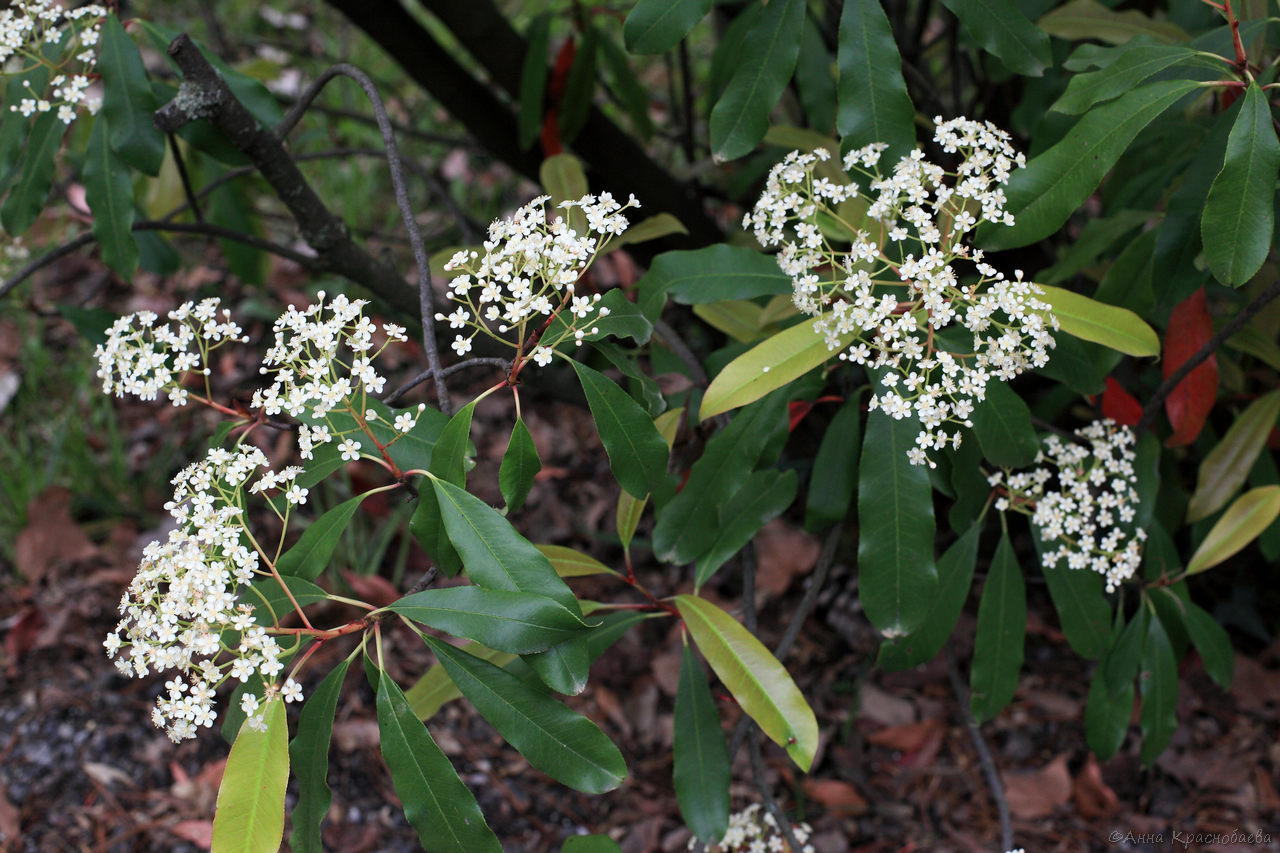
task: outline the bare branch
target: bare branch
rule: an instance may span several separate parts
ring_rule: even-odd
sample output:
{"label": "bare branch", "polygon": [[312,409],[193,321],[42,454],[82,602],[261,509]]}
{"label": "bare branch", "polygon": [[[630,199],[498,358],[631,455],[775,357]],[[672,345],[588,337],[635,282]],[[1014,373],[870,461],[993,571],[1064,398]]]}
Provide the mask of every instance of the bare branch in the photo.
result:
{"label": "bare branch", "polygon": [[[446,377],[470,368],[484,366],[499,368],[505,372],[510,370],[511,364],[509,360],[495,357],[476,357],[453,364],[441,371],[441,376]],[[419,373],[401,386],[382,399],[385,404],[392,405],[399,401],[407,392],[433,378],[433,373],[429,369]]]}
{"label": "bare branch", "polygon": [[1013,840],[1010,812],[1004,789],[992,757],[970,708],[970,698],[959,672],[952,647],[948,644],[946,660],[948,676],[962,716],[978,754],[980,763],[993,799],[997,807],[1001,829],[1001,850],[1012,850]]}

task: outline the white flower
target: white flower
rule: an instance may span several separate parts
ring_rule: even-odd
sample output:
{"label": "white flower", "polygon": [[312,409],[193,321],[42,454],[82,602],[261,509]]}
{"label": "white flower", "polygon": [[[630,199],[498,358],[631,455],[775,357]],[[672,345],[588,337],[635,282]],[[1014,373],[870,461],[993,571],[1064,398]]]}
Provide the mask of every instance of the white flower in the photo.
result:
{"label": "white flower", "polygon": [[301,505],[306,503],[307,497],[309,490],[295,484],[288,489],[285,494],[286,501],[292,505]]}
{"label": "white flower", "polygon": [[281,692],[282,696],[287,703],[302,701],[303,695],[301,687],[293,678],[287,679]]}
{"label": "white flower", "polygon": [[407,411],[396,416],[394,424],[395,429],[402,433],[407,433],[412,429],[416,421],[415,416]]}
{"label": "white flower", "polygon": [[[720,842],[706,846],[707,853],[780,853],[787,849],[785,840],[772,816],[763,810],[759,804],[751,804],[741,811],[730,815],[728,829]],[[814,853],[814,846],[807,843],[812,834],[812,828],[806,823],[793,823],[791,829],[796,841],[803,845],[799,853]],[[697,838],[689,840],[688,849],[693,850],[697,845]]]}
{"label": "white flower", "polygon": [[362,445],[359,441],[349,438],[338,444],[338,449],[344,461],[354,461],[359,459]]}

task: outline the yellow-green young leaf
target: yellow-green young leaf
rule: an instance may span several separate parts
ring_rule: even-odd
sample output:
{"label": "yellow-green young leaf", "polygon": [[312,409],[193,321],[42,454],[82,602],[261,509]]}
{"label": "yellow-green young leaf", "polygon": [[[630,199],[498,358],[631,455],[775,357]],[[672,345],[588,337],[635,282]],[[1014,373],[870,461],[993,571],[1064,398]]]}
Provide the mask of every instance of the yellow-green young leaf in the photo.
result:
{"label": "yellow-green young leaf", "polygon": [[1067,40],[1094,39],[1113,44],[1123,44],[1139,35],[1147,35],[1165,43],[1189,42],[1190,37],[1177,25],[1167,21],[1153,19],[1136,10],[1117,12],[1094,0],[1072,0],[1040,18],[1037,25],[1050,35]]}
{"label": "yellow-green young leaf", "polygon": [[631,226],[622,234],[611,241],[607,247],[610,251],[624,246],[648,241],[675,234],[687,235],[689,231],[673,214],[663,212],[646,218]]}
{"label": "yellow-green young leaf", "polygon": [[829,348],[825,338],[814,330],[818,317],[779,332],[726,365],[710,384],[704,395],[699,417],[704,420],[718,414],[753,402],[834,357],[835,353],[852,340],[852,336],[841,338],[836,349]]}
{"label": "yellow-green young leaf", "polygon": [[[442,665],[437,663],[428,669],[411,688],[404,693],[413,713],[421,720],[425,721],[431,717],[445,704],[462,696],[460,692]],[[473,641],[467,641],[458,647],[472,655],[500,667],[504,667],[518,656],[507,653],[495,651]]]}
{"label": "yellow-green young leaf", "polygon": [[1267,437],[1280,416],[1280,391],[1274,391],[1252,402],[1232,424],[1219,443],[1206,455],[1199,469],[1197,487],[1190,501],[1187,513],[1187,522],[1192,523],[1208,517],[1224,505],[1244,483],[1255,460],[1265,445]]}
{"label": "yellow-green young leaf", "polygon": [[675,600],[677,608],[693,640],[719,678],[741,707],[775,743],[783,747],[802,770],[808,771],[816,752],[819,730],[814,713],[782,664],[744,627],[724,611],[705,600],[691,595],[679,595]]}
{"label": "yellow-green young leaf", "polygon": [[548,544],[538,544],[534,545],[551,563],[557,574],[563,578],[588,576],[605,573],[616,574],[613,570],[589,555],[568,547]]}
{"label": "yellow-green young leaf", "polygon": [[1186,574],[1195,574],[1218,565],[1244,548],[1266,529],[1280,514],[1280,485],[1272,485],[1253,489],[1236,499],[1213,526],[1189,562]]}
{"label": "yellow-green young leaf", "polygon": [[580,160],[571,154],[556,154],[546,159],[541,165],[539,171],[539,179],[544,189],[551,197],[551,205],[559,214],[567,216],[567,223],[580,233],[584,232],[585,218],[579,208],[573,208],[567,211],[559,211],[558,206],[562,201],[579,199],[588,193],[588,184],[584,169]]}
{"label": "yellow-green young leaf", "polygon": [[284,818],[284,798],[289,772],[287,720],[283,700],[278,698],[266,703],[262,710],[266,727],[265,732],[243,725],[231,749],[218,793],[212,836],[212,853],[277,853],[283,836]]}
{"label": "yellow-green young leaf", "polygon": [[740,300],[732,300],[707,304],[698,304],[693,306],[694,314],[717,330],[742,343],[749,343],[763,337],[760,321],[763,309],[754,303]]}
{"label": "yellow-green young leaf", "polygon": [[1097,343],[1134,357],[1154,357],[1159,355],[1160,343],[1156,332],[1137,315],[1127,309],[1102,303],[1085,296],[1056,287],[1041,286],[1045,294],[1039,298],[1051,305],[1062,331],[1080,339]]}

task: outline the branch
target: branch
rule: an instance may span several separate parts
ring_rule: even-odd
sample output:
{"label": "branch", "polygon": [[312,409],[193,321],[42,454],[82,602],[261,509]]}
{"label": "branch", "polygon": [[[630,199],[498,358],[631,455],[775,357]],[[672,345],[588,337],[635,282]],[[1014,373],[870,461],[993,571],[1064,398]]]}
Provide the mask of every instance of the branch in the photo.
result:
{"label": "branch", "polygon": [[184,33],[172,42],[168,51],[185,78],[176,97],[157,111],[153,122],[162,130],[170,133],[193,121],[207,117],[235,147],[248,157],[292,214],[306,243],[318,254],[314,267],[340,274],[365,287],[397,309],[417,313],[417,301],[401,275],[392,267],[377,259],[354,242],[344,221],[332,213],[312,188],[273,131],[261,125],[230,90],[222,78]]}
{"label": "branch", "polygon": [[959,674],[952,647],[948,644],[947,653],[947,673],[958,702],[959,708],[976,750],[993,799],[997,807],[1001,829],[1001,849],[1006,851],[1011,850],[1013,841],[1010,812],[1004,789],[990,752],[981,733],[979,725],[972,715],[968,692]]}
{"label": "branch", "polygon": [[1280,278],[1250,303],[1246,308],[1231,319],[1196,352],[1175,370],[1157,389],[1145,407],[1135,429],[1135,434],[1141,436],[1153,423],[1166,399],[1184,378],[1219,349],[1224,341],[1240,330],[1256,315],[1280,295]]}
{"label": "branch", "polygon": [[[504,372],[510,370],[511,364],[509,360],[495,357],[476,357],[453,364],[441,371],[441,376],[446,378],[458,372],[474,367],[485,366],[501,368]],[[421,372],[380,400],[387,405],[394,405],[407,392],[433,378],[433,373],[430,369]]]}
{"label": "branch", "polygon": [[285,138],[329,81],[341,75],[356,81],[369,100],[381,134],[395,196],[411,245],[418,271],[419,307],[423,332],[423,344],[429,370],[433,377],[439,409],[446,415],[451,414],[451,405],[436,342],[432,285],[429,261],[404,180],[403,170],[393,130],[383,102],[375,84],[362,70],[342,62],[324,71],[300,97],[294,107],[275,129],[280,138]]}

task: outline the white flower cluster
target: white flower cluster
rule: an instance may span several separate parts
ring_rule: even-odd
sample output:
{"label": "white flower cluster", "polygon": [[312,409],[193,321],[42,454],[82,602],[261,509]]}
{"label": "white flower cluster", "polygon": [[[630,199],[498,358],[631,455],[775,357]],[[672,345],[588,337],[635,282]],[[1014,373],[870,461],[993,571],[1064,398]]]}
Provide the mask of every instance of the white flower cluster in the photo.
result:
{"label": "white flower cluster", "polygon": [[[966,236],[982,222],[1013,224],[1002,187],[1026,158],[1012,149],[1007,134],[990,124],[960,118],[945,122],[937,117],[934,140],[947,153],[961,158],[954,173],[926,160],[919,148],[900,160],[887,177],[877,167],[886,145],[875,143],[851,152],[842,159],[843,172],[828,167],[829,151],[792,152],[771,170],[764,193],[743,223],[764,247],[778,246],[777,262],[793,281],[796,308],[819,319],[815,329],[841,358],[880,371],[880,387],[869,403],[895,418],[917,417],[923,427],[908,455],[913,464],[933,464],[927,453],[961,443],[960,432],[947,426],[971,426],[970,416],[992,378],[1007,382],[1027,369],[1047,364],[1057,324],[1038,287],[1017,272],[1012,280],[983,261],[982,252],[967,245]],[[867,181],[866,188],[849,178],[851,173]]]}
{"label": "white flower cluster", "polygon": [[[229,678],[244,682],[257,673],[267,685],[263,702],[282,694],[288,702],[301,699],[301,690],[291,678],[278,685],[282,650],[263,625],[256,624],[250,596],[238,593],[257,576],[269,574],[260,568],[260,552],[243,523],[244,489],[252,475],[267,464],[266,456],[256,447],[242,445],[232,450],[215,448],[201,461],[188,466],[173,479],[174,496],[165,506],[178,524],[166,541],[154,541],[146,547],[138,571],[120,603],[121,621],[103,644],[123,675],[141,678],[153,671],[178,670],[153,710],[152,721],[175,742],[194,737],[199,728],[213,725],[215,690]],[[301,469],[293,468],[277,473],[270,470],[249,488],[251,492],[277,489],[293,491],[290,503],[299,502],[293,481]],[[265,727],[263,714],[256,713],[258,697],[247,693],[245,700],[249,726]]]}
{"label": "white flower cluster", "polygon": [[[24,243],[21,237],[15,237],[5,242],[0,253],[0,275],[8,275],[10,271],[16,264],[24,262],[30,258],[30,250]],[[3,232],[0,232],[0,238],[4,237]]]}
{"label": "white flower cluster", "polygon": [[[807,843],[813,829],[806,823],[792,823],[792,832],[797,842],[803,845],[801,851],[791,851],[774,818],[758,804],[752,804],[741,811],[731,815],[725,837],[717,844],[710,845],[705,849],[710,853],[814,853],[814,846]],[[697,840],[692,838],[687,847],[691,850],[696,847]]]}
{"label": "white flower cluster", "polygon": [[[462,271],[451,283],[450,298],[459,305],[451,314],[437,314],[435,319],[459,330],[451,347],[459,357],[470,351],[475,335],[482,333],[522,351],[526,341],[541,329],[543,317],[568,312],[565,331],[552,341],[542,337],[530,355],[540,367],[550,363],[554,346],[571,336],[580,344],[586,334],[594,333],[587,318],[607,316],[608,309],[597,305],[601,295],[575,296],[576,282],[613,237],[622,234],[629,225],[623,211],[640,207],[634,196],[622,205],[607,193],[560,203],[566,215],[548,218],[545,206],[550,197],[541,195],[516,211],[511,218],[491,223],[483,253],[464,249],[453,256],[444,268]],[[579,234],[567,224],[567,211],[577,208],[586,224],[586,234]]]}
{"label": "white flower cluster", "polygon": [[186,302],[166,315],[172,323],[158,325],[159,316],[148,310],[120,317],[108,331],[107,341],[94,350],[99,366],[97,376],[103,380],[103,392],[120,396],[130,394],[152,401],[163,391],[174,406],[185,406],[189,395],[184,383],[188,373],[195,372],[205,377],[207,397],[210,352],[229,341],[247,342],[242,329],[230,319],[230,311],[220,308],[220,300],[211,297],[198,303]]}
{"label": "white flower cluster", "polygon": [[[10,106],[10,110],[26,116],[54,111],[64,124],[71,124],[78,108],[85,107],[92,115],[98,111],[101,101],[85,96],[90,84],[89,77],[95,65],[102,20],[108,13],[106,8],[95,3],[68,9],[53,0],[17,0],[9,7],[0,12],[0,70],[1,75],[24,74],[43,64],[56,73],[49,82],[50,92],[36,91],[29,80],[23,82],[30,96]],[[46,46],[64,43],[61,56],[54,58],[47,56]],[[16,60],[17,69],[10,68],[10,60]]]}
{"label": "white flower cluster", "polygon": [[1051,434],[1037,458],[1037,467],[1024,473],[997,472],[988,479],[993,487],[1004,487],[1008,494],[995,502],[998,511],[1011,509],[1029,514],[1046,548],[1041,561],[1050,568],[1064,560],[1070,569],[1090,569],[1104,575],[1108,593],[1133,576],[1141,563],[1141,547],[1147,536],[1145,530],[1133,525],[1139,500],[1135,485],[1135,438],[1131,429],[1104,418],[1074,432],[1083,442],[1065,442]]}

